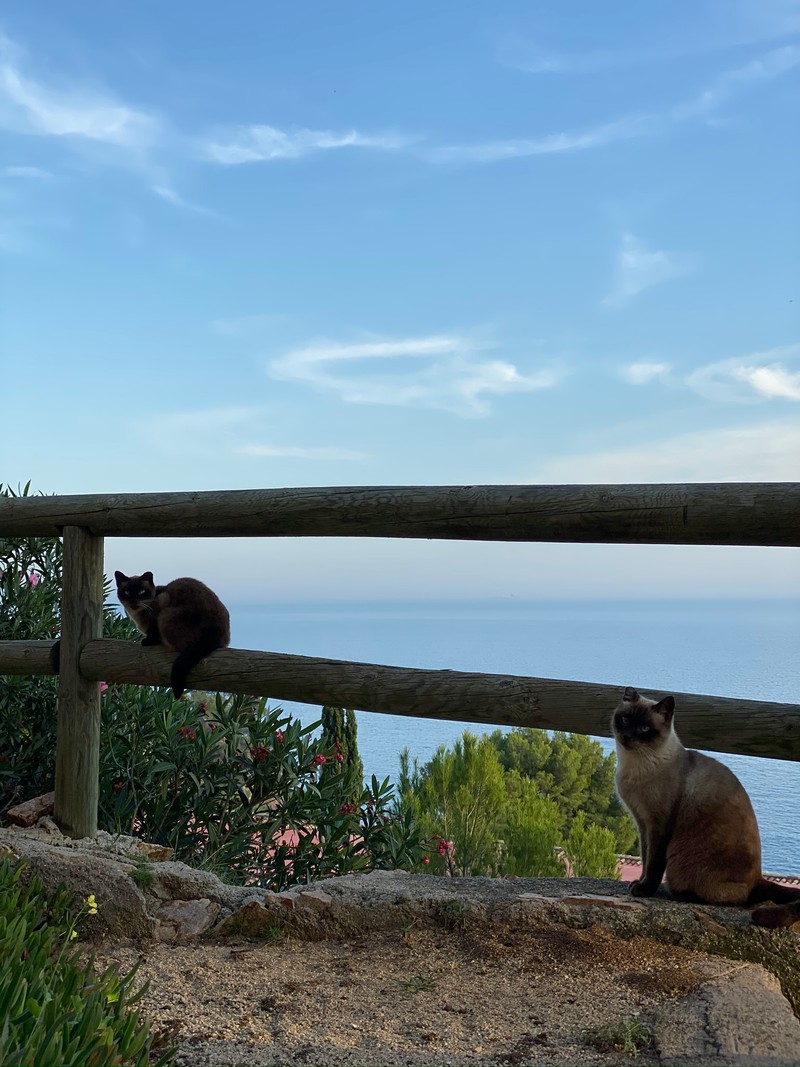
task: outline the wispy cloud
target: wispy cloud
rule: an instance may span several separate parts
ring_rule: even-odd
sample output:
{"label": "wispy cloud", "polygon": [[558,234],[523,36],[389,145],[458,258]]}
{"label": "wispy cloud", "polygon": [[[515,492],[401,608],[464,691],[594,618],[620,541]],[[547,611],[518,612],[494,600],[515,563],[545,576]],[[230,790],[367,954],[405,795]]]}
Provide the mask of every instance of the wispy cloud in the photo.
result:
{"label": "wispy cloud", "polygon": [[636,296],[647,289],[685,274],[689,268],[687,263],[679,257],[661,250],[649,251],[630,233],[623,234],[621,249],[618,254],[614,278],[611,290],[601,303],[610,307],[624,307]]}
{"label": "wispy cloud", "polygon": [[369,135],[354,130],[340,131],[328,131],[299,128],[285,130],[269,125],[238,126],[229,131],[220,131],[199,143],[199,152],[202,158],[223,165],[239,165],[244,163],[296,159],[315,153],[352,148],[368,149],[382,151],[396,151],[407,147],[410,142],[408,138],[393,134]]}
{"label": "wispy cloud", "polygon": [[648,135],[654,130],[655,116],[642,114],[629,116],[582,131],[556,133],[536,138],[515,138],[471,144],[448,145],[418,150],[429,161],[441,163],[488,163],[523,157],[578,152]]}
{"label": "wispy cloud", "polygon": [[714,400],[744,402],[771,399],[784,399],[800,401],[800,372],[791,370],[785,364],[800,361],[800,344],[779,347],[765,351],[715,362],[699,368],[691,373],[686,380],[688,385],[702,395]]}
{"label": "wispy cloud", "polygon": [[226,318],[215,319],[210,323],[210,327],[213,332],[220,335],[246,341],[262,341],[269,336],[269,332],[278,324],[284,324],[289,317],[281,312],[271,314],[255,314]]}
{"label": "wispy cloud", "polygon": [[535,473],[535,481],[573,484],[592,483],[740,481],[796,481],[800,473],[800,427],[796,422],[768,422],[760,424],[692,432],[653,442],[649,435],[631,448],[562,456],[543,464]]}
{"label": "wispy cloud", "polygon": [[620,376],[630,384],[638,386],[647,384],[658,379],[665,379],[669,374],[672,368],[671,364],[662,362],[639,361],[620,367],[619,372]]}
{"label": "wispy cloud", "polygon": [[175,206],[188,211],[208,217],[220,218],[219,214],[213,210],[189,201],[183,197],[175,190],[170,186],[160,184],[152,185],[152,191],[161,199]]}
{"label": "wispy cloud", "polygon": [[255,457],[272,458],[286,458],[308,460],[362,461],[368,458],[367,454],[363,452],[332,447],[316,447],[308,448],[289,446],[277,446],[252,444],[238,447],[234,450],[237,454]]}
{"label": "wispy cloud", "polygon": [[676,121],[707,117],[717,111],[726,103],[750,88],[779,77],[800,65],[800,46],[788,45],[770,51],[738,68],[725,72],[696,96],[675,108],[670,116]]}
{"label": "wispy cloud", "polygon": [[268,372],[272,378],[299,383],[335,392],[345,401],[352,403],[432,407],[468,417],[488,415],[490,409],[489,398],[516,392],[527,392],[553,387],[560,377],[552,367],[525,375],[509,362],[476,356],[477,344],[460,335],[433,335],[421,338],[395,339],[375,338],[359,343],[344,344],[326,341],[294,349],[268,363]]}
{"label": "wispy cloud", "polygon": [[[787,45],[770,50],[740,67],[724,72],[694,96],[664,111],[626,115],[583,131],[566,131],[534,138],[514,138],[500,141],[419,149],[422,155],[434,162],[464,162],[487,163],[528,156],[590,150],[627,140],[663,135],[687,122],[702,119],[709,120],[725,105],[759,85],[780,78],[800,64],[800,46]],[[525,62],[519,60],[507,64],[536,73],[549,73],[569,71],[586,72],[631,62],[650,62],[667,57],[659,52],[638,51],[627,58],[609,53],[595,53],[579,57],[565,57],[534,48]]]}
{"label": "wispy cloud", "polygon": [[37,180],[44,180],[52,178],[53,174],[49,171],[39,167],[22,165],[16,166],[11,165],[0,168],[0,173],[6,177]]}
{"label": "wispy cloud", "polygon": [[158,136],[159,120],[148,112],[124,104],[108,96],[86,90],[48,84],[23,73],[21,51],[3,36],[0,40],[0,127],[16,133],[63,138],[76,138],[104,144],[129,151],[142,152],[151,147]]}

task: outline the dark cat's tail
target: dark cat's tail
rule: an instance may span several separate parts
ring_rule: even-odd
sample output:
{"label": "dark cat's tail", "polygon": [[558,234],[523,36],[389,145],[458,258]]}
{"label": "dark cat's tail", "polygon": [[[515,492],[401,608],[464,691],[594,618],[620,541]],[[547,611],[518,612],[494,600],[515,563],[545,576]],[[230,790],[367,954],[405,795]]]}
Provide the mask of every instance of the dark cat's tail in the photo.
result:
{"label": "dark cat's tail", "polygon": [[751,918],[754,925],[775,928],[788,927],[800,921],[800,888],[787,886],[762,878],[754,889],[748,901],[748,905],[761,904],[767,905],[755,908],[751,913]]}
{"label": "dark cat's tail", "polygon": [[212,652],[222,647],[224,643],[217,628],[209,628],[201,632],[200,640],[178,654],[172,665],[170,679],[175,699],[179,698],[185,690],[187,677],[191,670],[204,658]]}

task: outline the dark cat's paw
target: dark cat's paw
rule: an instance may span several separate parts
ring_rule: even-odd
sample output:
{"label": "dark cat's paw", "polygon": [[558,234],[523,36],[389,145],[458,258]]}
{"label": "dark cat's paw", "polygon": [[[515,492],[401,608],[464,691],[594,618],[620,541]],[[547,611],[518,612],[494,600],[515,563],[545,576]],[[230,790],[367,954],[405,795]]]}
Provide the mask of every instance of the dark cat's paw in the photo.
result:
{"label": "dark cat's paw", "polygon": [[141,639],[141,646],[150,646],[157,645],[161,643],[157,637],[152,637],[148,635]]}
{"label": "dark cat's paw", "polygon": [[630,890],[631,895],[637,897],[641,897],[652,896],[655,892],[655,890],[643,877],[631,883]]}

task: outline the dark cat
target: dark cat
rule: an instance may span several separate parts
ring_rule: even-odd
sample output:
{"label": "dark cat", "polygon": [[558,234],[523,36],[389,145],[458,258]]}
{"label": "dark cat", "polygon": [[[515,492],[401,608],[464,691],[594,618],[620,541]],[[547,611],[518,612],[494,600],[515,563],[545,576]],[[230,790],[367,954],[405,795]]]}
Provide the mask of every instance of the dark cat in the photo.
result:
{"label": "dark cat", "polygon": [[630,886],[634,896],[654,895],[665,873],[669,890],[676,899],[713,904],[747,906],[773,902],[752,912],[752,922],[761,926],[784,927],[800,920],[800,890],[767,881],[762,877],[760,835],[750,799],[736,776],[720,762],[683,746],[673,728],[674,697],[668,695],[657,702],[641,697],[636,690],[628,687],[611,720],[617,753],[616,783],[618,795],[635,820],[639,832],[643,871],[641,878]]}
{"label": "dark cat", "polygon": [[188,674],[197,663],[214,650],[226,647],[230,640],[230,621],[228,611],[213,591],[200,581],[192,578],[179,578],[163,586],[155,586],[152,572],[129,577],[115,570],[118,597],[126,613],[145,636],[141,645],[162,644],[178,654],[171,668],[171,683],[175,697],[180,697],[184,691]]}

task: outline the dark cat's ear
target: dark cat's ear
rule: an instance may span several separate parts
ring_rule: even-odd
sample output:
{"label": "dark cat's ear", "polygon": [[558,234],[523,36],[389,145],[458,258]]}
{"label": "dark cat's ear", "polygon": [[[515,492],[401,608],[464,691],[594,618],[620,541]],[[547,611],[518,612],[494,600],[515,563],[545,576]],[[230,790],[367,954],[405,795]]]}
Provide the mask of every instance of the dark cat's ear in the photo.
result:
{"label": "dark cat's ear", "polygon": [[153,571],[145,571],[141,576],[141,580],[146,583],[153,585],[154,584],[153,575]]}
{"label": "dark cat's ear", "polygon": [[128,580],[128,577],[122,572],[117,569],[114,573],[115,579],[118,586],[124,582]]}
{"label": "dark cat's ear", "polygon": [[640,697],[638,691],[634,688],[630,687],[626,687],[623,694],[623,701],[626,702],[635,703],[639,701]]}
{"label": "dark cat's ear", "polygon": [[669,723],[674,713],[675,705],[675,700],[673,696],[669,695],[661,699],[659,702],[652,706],[651,711],[661,714],[664,718],[665,723]]}

